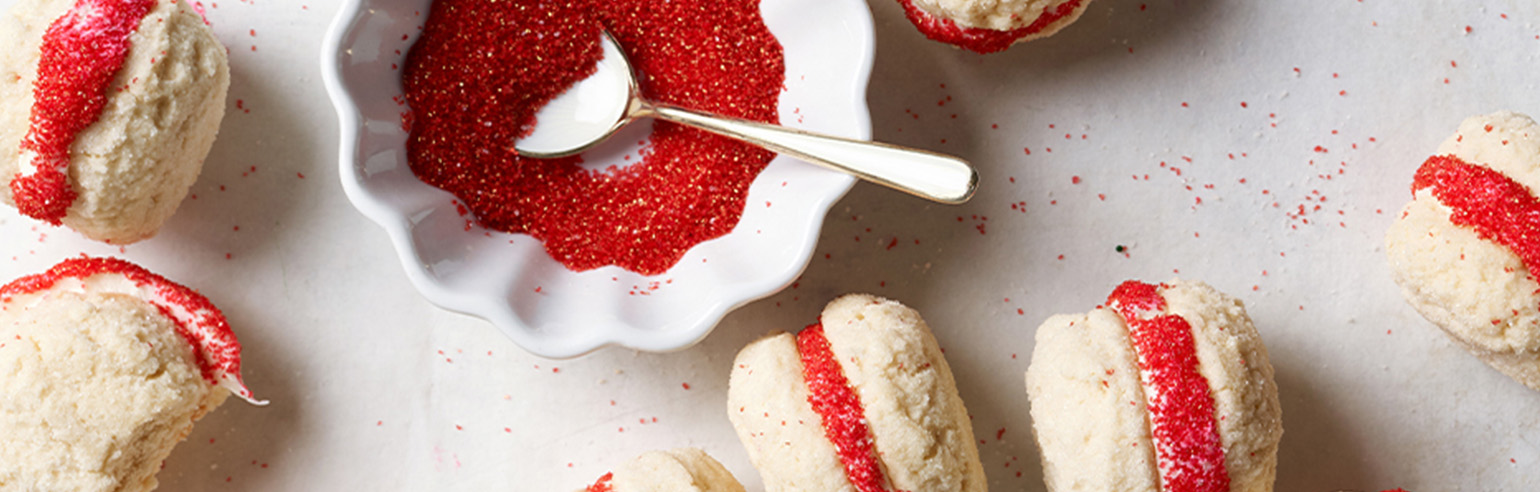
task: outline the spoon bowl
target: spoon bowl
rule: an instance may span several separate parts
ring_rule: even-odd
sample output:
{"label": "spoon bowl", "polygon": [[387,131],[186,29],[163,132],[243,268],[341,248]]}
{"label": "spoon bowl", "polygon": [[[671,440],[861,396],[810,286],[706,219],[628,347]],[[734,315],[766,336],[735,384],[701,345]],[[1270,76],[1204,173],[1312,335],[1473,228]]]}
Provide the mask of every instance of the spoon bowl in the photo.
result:
{"label": "spoon bowl", "polygon": [[564,157],[581,153],[590,149],[607,139],[637,117],[630,114],[632,101],[640,100],[638,87],[627,58],[609,32],[603,32],[603,55],[594,74],[578,83],[566,92],[546,104],[536,115],[536,125],[532,132],[516,141],[515,146],[520,155],[543,159]]}
{"label": "spoon bowl", "polygon": [[647,100],[642,95],[629,62],[616,40],[607,32],[601,32],[603,57],[598,63],[595,73],[551,101],[535,115],[536,125],[531,133],[516,140],[514,147],[521,155],[537,158],[554,158],[578,154],[595,146],[632,121],[649,117],[686,125],[748,143],[842,172],[923,198],[943,203],[960,204],[970,199],[976,190],[979,175],[967,161],[952,156],[893,145],[836,137],[754,121],[727,117]]}

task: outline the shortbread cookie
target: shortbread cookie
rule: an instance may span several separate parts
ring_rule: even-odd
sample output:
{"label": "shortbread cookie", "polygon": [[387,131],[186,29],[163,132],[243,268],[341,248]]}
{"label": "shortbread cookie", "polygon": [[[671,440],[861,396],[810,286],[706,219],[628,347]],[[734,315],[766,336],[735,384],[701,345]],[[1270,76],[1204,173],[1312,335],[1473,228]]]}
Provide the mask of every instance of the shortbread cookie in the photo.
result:
{"label": "shortbread cookie", "polygon": [[1023,42],[1050,36],[1077,20],[1082,14],[1091,0],[899,0],[905,9],[907,18],[928,38],[980,53],[989,53],[1003,50],[1018,42]]}
{"label": "shortbread cookie", "polygon": [[58,226],[62,223],[91,239],[124,245],[151,237],[180,204],[200,172],[222,119],[229,79],[226,51],[188,0],[19,0],[0,23],[0,105],[0,198],[26,215]]}
{"label": "shortbread cookie", "polygon": [[681,448],[663,451],[651,451],[638,456],[611,473],[605,475],[592,485],[577,492],[744,492],[744,488],[724,466],[700,449],[692,448]]}
{"label": "shortbread cookie", "polygon": [[1412,186],[1413,198],[1390,228],[1385,241],[1393,275],[1411,306],[1484,362],[1533,389],[1540,390],[1540,287],[1534,272],[1540,269],[1540,166],[1540,126],[1527,116],[1508,111],[1469,118],[1417,171]]}
{"label": "shortbread cookie", "polygon": [[81,258],[65,261],[46,273],[22,278],[0,288],[0,462],[0,490],[142,491],[156,488],[155,475],[173,447],[190,433],[194,421],[219,405],[232,392],[243,398],[252,398],[240,378],[240,346],[217,308],[195,292],[122,260]]}
{"label": "shortbread cookie", "polygon": [[1275,476],[1277,451],[1282,432],[1279,397],[1267,351],[1240,302],[1202,283],[1179,281],[1158,285],[1129,281],[1117,287],[1104,306],[1083,314],[1054,316],[1038,327],[1033,358],[1025,377],[1034,432],[1042,452],[1045,480],[1050,491],[1271,491]]}
{"label": "shortbread cookie", "polygon": [[750,344],[739,353],[732,369],[728,397],[729,417],[764,480],[767,492],[794,491],[825,492],[895,490],[912,492],[983,491],[988,487],[979,460],[970,421],[949,368],[931,332],[917,312],[894,301],[856,293],[834,300],[823,311],[820,324],[811,325],[796,335],[777,332]]}

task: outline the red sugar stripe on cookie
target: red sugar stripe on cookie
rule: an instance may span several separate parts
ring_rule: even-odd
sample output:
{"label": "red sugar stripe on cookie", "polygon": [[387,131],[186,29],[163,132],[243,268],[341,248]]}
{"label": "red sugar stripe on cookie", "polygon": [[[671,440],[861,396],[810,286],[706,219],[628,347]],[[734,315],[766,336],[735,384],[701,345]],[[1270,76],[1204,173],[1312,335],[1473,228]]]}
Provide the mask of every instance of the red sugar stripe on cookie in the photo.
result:
{"label": "red sugar stripe on cookie", "polygon": [[989,29],[961,27],[951,20],[937,17],[913,4],[913,0],[898,0],[902,5],[909,20],[929,39],[955,45],[982,54],[992,53],[1006,49],[1019,39],[1039,32],[1074,13],[1085,0],[1070,0],[1050,10],[1046,10],[1030,25],[1017,29],[1004,31]]}
{"label": "red sugar stripe on cookie", "polygon": [[613,473],[607,473],[600,477],[596,482],[585,489],[585,492],[613,492],[612,480],[613,478]]}
{"label": "red sugar stripe on cookie", "polygon": [[213,385],[224,386],[240,397],[255,404],[266,404],[253,399],[252,393],[244,384],[240,375],[241,347],[223,315],[208,299],[189,288],[175,283],[127,261],[119,259],[82,257],[64,261],[42,274],[23,277],[0,287],[0,309],[19,296],[42,293],[56,287],[83,291],[86,280],[99,276],[120,276],[134,285],[135,291],[117,293],[133,295],[153,305],[163,314],[174,321],[177,331],[193,347],[199,367],[205,380]]}
{"label": "red sugar stripe on cookie", "polygon": [[1191,325],[1179,315],[1163,314],[1167,305],[1154,285],[1128,280],[1115,289],[1108,299],[1108,306],[1126,319],[1136,353],[1150,416],[1152,438],[1164,492],[1228,491],[1229,483],[1213,400],[1207,379],[1198,372],[1198,360]]}
{"label": "red sugar stripe on cookie", "polygon": [[18,210],[25,215],[59,226],[76,196],[66,174],[70,147],[79,133],[97,121],[106,103],[110,84],[122,65],[129,50],[129,39],[142,19],[156,5],[156,0],[78,0],[72,9],[51,24],[43,36],[29,130],[19,146],[22,152],[35,154],[9,184]]}
{"label": "red sugar stripe on cookie", "polygon": [[1416,173],[1412,189],[1413,193],[1430,188],[1439,202],[1452,209],[1450,221],[1458,225],[1474,229],[1480,237],[1507,247],[1519,256],[1531,275],[1540,274],[1540,202],[1525,186],[1490,168],[1471,164],[1451,155],[1430,157]]}
{"label": "red sugar stripe on cookie", "polygon": [[843,374],[841,366],[835,359],[821,324],[814,324],[807,327],[797,335],[797,343],[809,395],[808,400],[813,410],[820,415],[826,436],[834,445],[849,480],[859,492],[883,492],[884,477],[879,465],[861,403]]}

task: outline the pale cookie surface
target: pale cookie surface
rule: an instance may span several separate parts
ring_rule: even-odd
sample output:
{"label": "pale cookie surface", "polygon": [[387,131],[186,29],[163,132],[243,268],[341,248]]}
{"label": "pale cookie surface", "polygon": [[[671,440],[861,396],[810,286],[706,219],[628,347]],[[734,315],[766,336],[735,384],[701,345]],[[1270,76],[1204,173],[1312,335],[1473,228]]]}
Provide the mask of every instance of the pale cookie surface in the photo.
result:
{"label": "pale cookie surface", "polygon": [[[1417,191],[1387,232],[1386,247],[1393,276],[1408,301],[1418,312],[1488,364],[1533,389],[1540,390],[1540,294],[1540,285],[1521,259],[1511,248],[1482,237],[1475,229],[1451,222],[1452,209],[1439,201],[1431,187]],[[1492,169],[1527,188],[1532,198],[1540,188],[1540,126],[1525,115],[1505,111],[1466,119],[1455,133],[1438,148],[1435,156],[1452,156],[1466,163]]]}
{"label": "pale cookie surface", "polygon": [[156,488],[155,476],[174,445],[188,436],[194,421],[221,403],[230,392],[205,382],[189,344],[154,306],[135,297],[58,292],[29,306],[8,303],[0,314],[0,435],[6,436],[0,447],[0,490],[144,491]]}
{"label": "pale cookie surface", "polygon": [[[70,148],[69,178],[78,196],[63,220],[64,224],[92,239],[123,245],[151,237],[176,209],[199,174],[223,116],[229,78],[226,51],[189,1],[159,0],[130,38],[131,47],[111,86],[125,89],[112,92],[98,120],[79,134]],[[0,64],[0,179],[0,185],[9,184],[25,157],[18,150],[29,128],[42,39],[47,27],[74,5],[73,0],[19,0],[0,21]],[[14,205],[9,187],[0,186],[0,199]]]}
{"label": "pale cookie surface", "polygon": [[744,492],[743,486],[717,461],[700,449],[692,448],[680,448],[669,450],[647,452],[626,463],[614,472],[609,483],[611,492]]}
{"label": "pale cookie surface", "polygon": [[1003,31],[1022,28],[1030,25],[1046,12],[1070,1],[1071,0],[912,0],[916,6],[935,16],[951,20],[962,27],[987,29]]}
{"label": "pale cookie surface", "polygon": [[1038,327],[1031,365],[1025,374],[1034,434],[1042,452],[1045,482],[1052,491],[1102,491],[1159,492],[1160,485],[1150,433],[1145,400],[1134,350],[1128,341],[1129,331],[1121,318],[1110,310],[1098,309],[1085,314],[1053,316]]}
{"label": "pale cookie surface", "polygon": [[893,488],[908,491],[987,491],[987,482],[979,460],[970,419],[956,388],[954,377],[931,331],[917,311],[894,301],[860,293],[843,296],[826,305],[821,318],[831,349],[863,405],[876,448]]}
{"label": "pale cookie surface", "polygon": [[[1109,308],[1099,308],[1083,315],[1057,315],[1038,328],[1036,345],[1026,379],[1034,432],[1043,455],[1046,482],[1050,491],[1088,491],[1109,490],[1159,492],[1162,486],[1153,444],[1145,389],[1140,377],[1139,356],[1131,341],[1126,319]],[[1240,302],[1201,283],[1176,280],[1158,288],[1167,306],[1162,314],[1178,315],[1190,325],[1200,374],[1207,380],[1232,491],[1271,491],[1274,482],[1278,444],[1282,435],[1281,408],[1270,360],[1260,338]]]}
{"label": "pale cookie surface", "polygon": [[774,333],[751,343],[738,353],[731,372],[728,394],[728,415],[755,468],[759,470],[767,492],[819,491],[851,492],[855,490],[847,478],[834,446],[825,436],[820,417],[808,404],[809,393],[804,380],[803,366],[798,354],[795,336],[787,333]]}

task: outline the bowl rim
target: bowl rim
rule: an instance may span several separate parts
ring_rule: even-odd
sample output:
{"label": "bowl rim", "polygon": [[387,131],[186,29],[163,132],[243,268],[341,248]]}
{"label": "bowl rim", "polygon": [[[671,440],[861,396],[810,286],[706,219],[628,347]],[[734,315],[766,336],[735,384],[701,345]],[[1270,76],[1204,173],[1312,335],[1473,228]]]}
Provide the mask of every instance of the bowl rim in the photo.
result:
{"label": "bowl rim", "polygon": [[[773,295],[793,283],[809,265],[828,212],[853,187],[856,178],[848,176],[833,192],[811,198],[815,219],[806,221],[796,257],[802,259],[783,272],[734,290],[706,299],[691,317],[696,319],[692,329],[669,332],[636,328],[621,320],[622,327],[601,327],[557,338],[537,334],[537,329],[524,323],[505,298],[468,296],[438,282],[429,275],[411,235],[408,218],[396,212],[363,186],[361,145],[362,111],[342,77],[343,58],[348,55],[342,41],[374,11],[365,6],[377,0],[344,0],[323,38],[320,53],[322,79],[339,119],[339,175],[345,195],[358,211],[384,229],[411,284],[431,303],[448,310],[488,320],[524,350],[548,358],[573,358],[611,345],[652,352],[666,352],[686,349],[706,337],[727,313],[749,303]],[[849,85],[853,124],[851,138],[870,139],[872,130],[870,110],[866,97],[875,58],[875,31],[869,6],[859,0],[840,0],[852,4],[860,3],[855,14],[841,20],[859,31],[864,45],[858,47],[859,58],[850,61],[857,70]]]}

